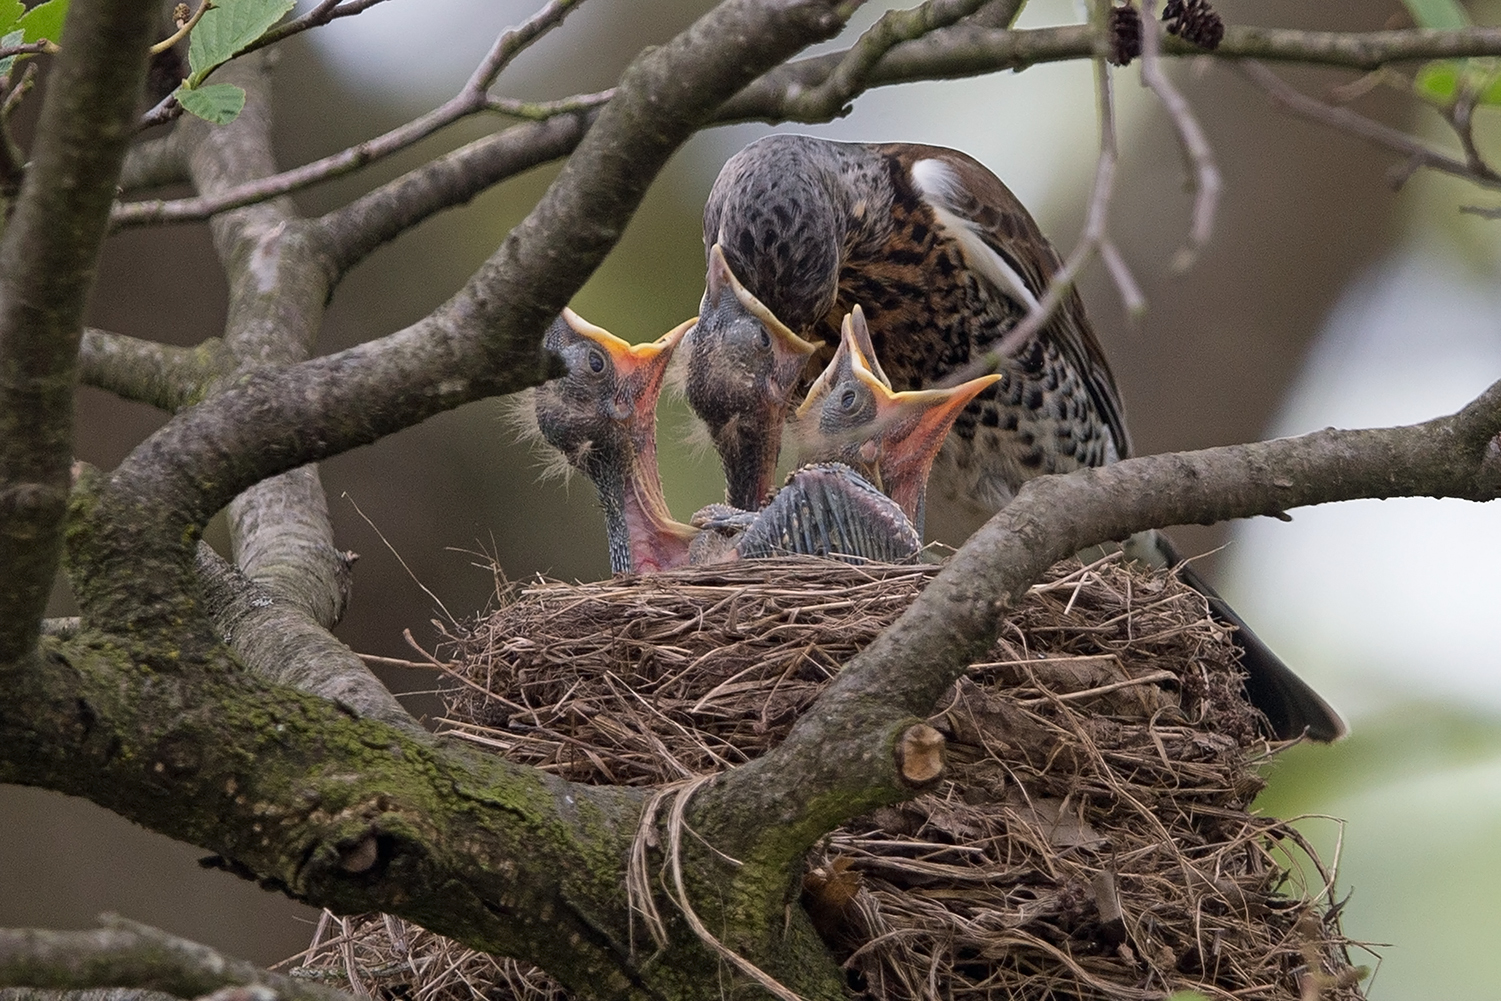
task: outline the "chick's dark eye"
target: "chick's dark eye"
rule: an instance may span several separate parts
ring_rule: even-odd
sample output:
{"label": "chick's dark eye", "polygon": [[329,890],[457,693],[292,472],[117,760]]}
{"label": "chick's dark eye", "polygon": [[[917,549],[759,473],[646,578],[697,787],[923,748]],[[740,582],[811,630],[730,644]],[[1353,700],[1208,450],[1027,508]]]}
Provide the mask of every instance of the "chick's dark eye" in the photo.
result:
{"label": "chick's dark eye", "polygon": [[841,408],[847,411],[853,409],[856,403],[856,392],[852,389],[846,389],[840,397],[840,404]]}
{"label": "chick's dark eye", "polygon": [[767,349],[771,347],[772,339],[768,331],[763,328],[759,334],[759,344],[762,349]]}
{"label": "chick's dark eye", "polygon": [[596,350],[590,350],[588,357],[588,363],[592,372],[598,374],[603,372],[605,368],[605,360],[602,354]]}

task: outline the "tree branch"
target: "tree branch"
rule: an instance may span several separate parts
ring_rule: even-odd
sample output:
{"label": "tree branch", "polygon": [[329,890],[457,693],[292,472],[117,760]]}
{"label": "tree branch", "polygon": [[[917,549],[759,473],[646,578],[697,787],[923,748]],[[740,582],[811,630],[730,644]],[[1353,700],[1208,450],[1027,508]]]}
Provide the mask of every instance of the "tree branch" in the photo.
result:
{"label": "tree branch", "polygon": [[450,124],[488,108],[487,89],[507,64],[545,33],[560,24],[583,0],[552,0],[524,24],[504,31],[457,95],[439,107],[383,135],[291,170],[267,173],[252,180],[190,198],[141,200],[117,204],[111,212],[111,228],[116,231],[147,225],[204,220],[224,211],[258,203],[336,177],[344,176],[413,145]]}
{"label": "tree branch", "polygon": [[[198,575],[203,587],[206,611],[222,638],[247,667],[271,681],[334,701],[362,718],[379,720],[424,740],[428,734],[352,651],[327,631],[330,624],[314,621],[303,604],[283,599],[279,590],[262,586],[200,542],[197,554]],[[346,587],[354,555],[343,552]],[[339,597],[347,600],[347,589]]]}
{"label": "tree branch", "polygon": [[[929,34],[913,41],[897,41],[895,36],[864,40],[849,49],[776,67],[723,105],[716,119],[723,123],[751,120],[817,122],[833,118],[848,101],[869,88],[922,80],[962,77],[1092,56],[1094,40],[1087,25],[1028,30],[994,28],[977,14],[950,27],[934,28],[935,18],[921,20]],[[570,154],[591,119],[577,118],[545,132],[503,133],[450,154],[441,167],[429,164],[369,195],[362,208],[376,211],[369,234],[352,232],[363,215],[350,206],[340,212],[335,253],[344,258],[352,246],[367,251],[435,212],[465,202],[485,188],[520,170]],[[1246,56],[1354,68],[1373,68],[1401,61],[1452,56],[1501,54],[1501,29],[1347,33],[1232,27],[1214,54],[1171,36],[1163,39],[1163,55],[1237,58]],[[218,196],[132,202],[116,206],[113,222],[119,227],[194,220],[349,173],[437,129],[441,108],[383,136],[325,158]],[[492,109],[535,119],[586,110],[613,91],[550,102],[514,102],[492,97],[484,103]],[[499,142],[521,166],[508,172],[495,169],[491,141]],[[418,209],[397,212],[392,192],[424,192]],[[540,143],[535,150],[517,149],[531,140]],[[981,8],[1004,14],[1010,5]]]}
{"label": "tree branch", "polygon": [[[328,632],[342,617],[349,593],[353,556],[336,548],[326,498],[315,466],[303,466],[253,485],[229,502],[228,515],[236,569],[227,565],[200,543],[196,577],[205,590],[205,604],[218,632],[251,670],[421,735],[424,731],[358,657]],[[227,362],[199,385],[206,396],[254,372],[270,371],[306,360],[315,344],[330,288],[314,242],[303,238],[299,220],[286,200],[276,200],[216,216],[211,226],[231,291],[226,329]],[[251,56],[225,68],[223,75],[244,87],[249,98],[245,112],[227,127],[186,121],[174,132],[183,142],[192,179],[209,196],[274,172],[270,132],[270,78],[266,58]]]}
{"label": "tree branch", "polygon": [[1475,161],[1462,160],[1443,154],[1408,134],[1362,115],[1348,108],[1332,105],[1302,93],[1284,81],[1265,66],[1253,60],[1245,60],[1237,66],[1241,73],[1266,92],[1276,105],[1317,122],[1333,127],[1405,156],[1408,165],[1403,174],[1403,179],[1418,167],[1426,167],[1470,180],[1483,187],[1501,188],[1501,180],[1480,162],[1482,170],[1477,171]]}
{"label": "tree branch", "polygon": [[[154,830],[220,853],[217,865],[298,898],[349,914],[374,910],[397,914],[470,946],[538,964],[581,997],[684,997],[716,960],[704,945],[674,923],[669,948],[642,956],[631,950],[630,911],[621,889],[625,865],[646,791],[572,784],[467,747],[413,738],[378,722],[354,718],[334,703],[273,686],[216,656],[168,676],[132,667],[133,652],[97,635],[62,644],[49,640],[38,673],[0,700],[0,781],[23,782],[82,796]],[[802,918],[798,924],[811,947],[797,968],[777,972],[806,998],[842,998],[842,978]],[[763,950],[777,948],[787,933],[783,913],[763,931]],[[793,884],[784,878],[770,892],[783,899]]]}
{"label": "tree branch", "polygon": [[280,41],[306,30],[324,25],[335,19],[354,15],[385,1],[381,0],[320,0],[306,14],[271,29],[242,51],[239,55],[244,55]]}
{"label": "tree branch", "polygon": [[[157,831],[220,851],[224,866],[316,904],[349,912],[375,909],[395,913],[474,946],[536,962],[585,995],[667,994],[690,963],[713,962],[713,954],[679,927],[669,928],[666,951],[638,962],[629,951],[629,915],[620,887],[646,791],[571,784],[464,748],[436,746],[234,669],[216,653],[169,675],[132,667],[150,654],[86,632],[67,644],[49,641],[38,669],[0,699],[0,781],[22,781],[81,795]],[[1089,545],[1159,525],[1282,512],[1295,506],[1354,498],[1417,495],[1493,499],[1501,495],[1501,386],[1500,381],[1457,415],[1403,428],[1319,432],[1297,438],[1140,459],[1031,481],[939,574],[903,616],[845,668],[776,750],[703,786],[688,806],[673,804],[700,839],[680,844],[688,853],[683,892],[727,945],[806,997],[837,997],[838,976],[791,902],[795,862],[823,833],[856,815],[913,794],[895,752],[901,737],[996,636],[1006,611],[1053,562]],[[608,863],[579,867],[579,857]]]}
{"label": "tree branch", "polygon": [[131,133],[128,124],[144,82],[153,0],[99,0],[70,10],[65,29],[66,47],[56,60],[41,110],[33,158],[14,211],[0,240],[0,564],[5,570],[0,588],[0,672],[32,650],[57,567],[70,466],[73,393],[84,306],[92,285],[111,200]]}
{"label": "tree branch", "polygon": [[1175,255],[1172,266],[1178,272],[1188,270],[1208,243],[1212,234],[1221,186],[1221,176],[1208,138],[1188,102],[1163,71],[1160,57],[1165,31],[1156,14],[1154,0],[1142,0],[1142,37],[1141,80],[1157,96],[1173,125],[1181,149],[1190,167],[1190,188],[1194,196],[1188,238]]}
{"label": "tree branch", "polygon": [[912,10],[888,10],[860,38],[817,86],[787,95],[788,116],[800,121],[819,121],[849,114],[849,100],[866,89],[868,75],[877,62],[897,44],[914,40],[965,18],[986,4],[989,0],[927,0]]}
{"label": "tree branch", "polygon": [[129,149],[121,172],[120,187],[122,191],[127,191],[157,187],[180,183],[188,180],[185,145],[182,130],[173,130],[167,134],[138,142]]}
{"label": "tree branch", "polygon": [[314,221],[333,272],[341,277],[374,250],[437,212],[465,203],[494,184],[542,164],[567,156],[575,149],[598,114],[597,109],[556,116],[544,122],[517,125],[438,157]]}
{"label": "tree branch", "polygon": [[224,987],[258,986],[265,991],[252,996],[258,1001],[353,1001],[347,993],[264,970],[246,961],[230,958],[204,945],[185,940],[151,927],[108,915],[101,930],[68,932],[32,929],[0,929],[0,985],[71,990],[104,987],[146,989],[186,999],[208,995]]}
{"label": "tree branch", "polygon": [[229,369],[233,360],[231,352],[221,340],[212,337],[193,348],[178,347],[93,328],[86,328],[80,345],[79,362],[79,379],[81,383],[112,392],[124,399],[147,404],[172,413],[201,399],[210,381]]}

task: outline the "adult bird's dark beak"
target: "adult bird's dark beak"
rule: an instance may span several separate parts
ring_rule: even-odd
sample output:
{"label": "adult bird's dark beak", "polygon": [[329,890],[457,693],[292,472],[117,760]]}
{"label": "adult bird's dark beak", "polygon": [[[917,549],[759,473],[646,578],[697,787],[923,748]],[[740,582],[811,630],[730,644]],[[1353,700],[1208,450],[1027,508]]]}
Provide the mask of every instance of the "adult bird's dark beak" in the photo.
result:
{"label": "adult bird's dark beak", "polygon": [[771,491],[784,422],[808,359],[817,348],[782,323],[732,272],[718,243],[709,250],[706,287],[697,325],[690,338],[687,389],[690,405],[707,424],[725,471],[728,502],[735,507],[753,510],[763,505]]}

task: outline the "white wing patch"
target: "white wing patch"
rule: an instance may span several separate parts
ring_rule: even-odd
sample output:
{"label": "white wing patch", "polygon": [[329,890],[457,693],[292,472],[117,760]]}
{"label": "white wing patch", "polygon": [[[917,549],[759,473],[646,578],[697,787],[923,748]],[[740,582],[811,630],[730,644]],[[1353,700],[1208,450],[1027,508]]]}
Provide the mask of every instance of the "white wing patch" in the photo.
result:
{"label": "white wing patch", "polygon": [[1036,297],[1016,270],[984,241],[974,223],[958,215],[952,208],[960,182],[949,165],[938,159],[924,159],[913,163],[911,177],[933,211],[938,222],[948,234],[957,239],[969,265],[987,278],[997,287],[1031,312],[1039,307]]}

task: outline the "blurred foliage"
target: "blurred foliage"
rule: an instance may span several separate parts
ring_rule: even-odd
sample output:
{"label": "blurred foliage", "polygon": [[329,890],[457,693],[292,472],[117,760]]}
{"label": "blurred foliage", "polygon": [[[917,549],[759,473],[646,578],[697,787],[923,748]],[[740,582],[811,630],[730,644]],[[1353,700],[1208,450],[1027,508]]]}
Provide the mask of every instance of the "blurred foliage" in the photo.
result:
{"label": "blurred foliage", "polygon": [[[1450,1001],[1481,1001],[1495,996],[1494,977],[1486,958],[1493,947],[1493,930],[1501,921],[1501,718],[1466,707],[1429,702],[1403,705],[1354,722],[1351,737],[1332,747],[1303,745],[1280,756],[1270,769],[1271,783],[1256,805],[1272,815],[1303,818],[1297,824],[1336,876],[1333,898],[1343,903],[1344,930],[1353,939],[1375,944],[1371,998],[1443,997]],[[1312,877],[1305,859],[1292,858],[1293,867]]]}
{"label": "blurred foliage", "polygon": [[[1414,90],[1421,96],[1441,106],[1447,107],[1466,94],[1471,94],[1478,105],[1501,104],[1501,68],[1495,59],[1477,59],[1435,61],[1420,68],[1414,80]],[[1439,30],[1457,30],[1470,26],[1472,21],[1468,11],[1456,0],[1403,0],[1416,25],[1423,28]]]}
{"label": "blurred foliage", "polygon": [[1420,776],[1501,759],[1501,718],[1445,703],[1410,703],[1357,722],[1348,738],[1330,747],[1304,743],[1278,757],[1270,770],[1270,783],[1257,802],[1270,815],[1287,816],[1316,812],[1338,798],[1351,797]]}

